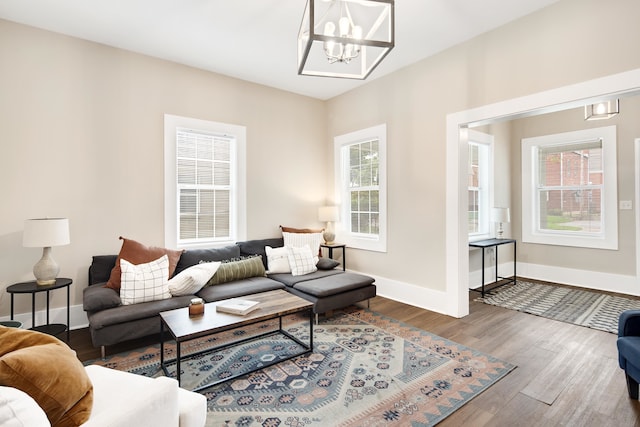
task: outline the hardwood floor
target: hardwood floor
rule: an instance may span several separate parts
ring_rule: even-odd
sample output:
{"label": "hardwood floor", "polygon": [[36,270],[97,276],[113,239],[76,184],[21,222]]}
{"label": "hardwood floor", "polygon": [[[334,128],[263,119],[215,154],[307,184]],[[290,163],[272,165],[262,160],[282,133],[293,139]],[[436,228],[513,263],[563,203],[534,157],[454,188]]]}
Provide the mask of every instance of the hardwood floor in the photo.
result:
{"label": "hardwood floor", "polygon": [[[640,426],[640,402],[628,399],[624,374],[617,363],[616,335],[522,313],[473,301],[473,293],[470,297],[470,314],[462,319],[458,319],[428,311],[380,297],[371,300],[371,309],[414,326],[497,357],[516,365],[515,370],[439,424],[444,427],[464,426]],[[71,344],[83,361],[100,357],[99,349],[92,348],[88,330],[72,331]],[[109,347],[106,354],[112,354],[150,344],[158,339],[151,338]]]}

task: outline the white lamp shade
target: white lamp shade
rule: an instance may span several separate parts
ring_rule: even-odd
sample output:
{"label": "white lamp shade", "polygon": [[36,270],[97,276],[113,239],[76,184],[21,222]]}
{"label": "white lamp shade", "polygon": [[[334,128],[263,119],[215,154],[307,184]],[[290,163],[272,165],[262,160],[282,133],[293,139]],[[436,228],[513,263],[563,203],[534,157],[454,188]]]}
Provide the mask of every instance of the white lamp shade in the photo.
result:
{"label": "white lamp shade", "polygon": [[339,210],[337,206],[324,206],[320,207],[318,213],[319,221],[324,222],[334,222],[339,220]]}
{"label": "white lamp shade", "polygon": [[497,207],[492,209],[492,221],[498,223],[509,223],[510,221],[510,213],[509,208]]}
{"label": "white lamp shade", "polygon": [[42,218],[38,219],[29,219],[24,222],[23,247],[48,247],[66,245],[70,243],[69,222],[67,218]]}

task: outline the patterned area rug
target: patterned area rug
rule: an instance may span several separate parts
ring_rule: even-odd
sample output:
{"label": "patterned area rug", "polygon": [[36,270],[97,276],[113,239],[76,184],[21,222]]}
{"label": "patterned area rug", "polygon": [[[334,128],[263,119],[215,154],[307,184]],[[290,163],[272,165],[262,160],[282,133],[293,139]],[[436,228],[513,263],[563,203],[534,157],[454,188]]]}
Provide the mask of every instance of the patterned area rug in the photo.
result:
{"label": "patterned area rug", "polygon": [[480,297],[475,300],[489,304],[578,325],[617,334],[618,330],[618,319],[621,312],[630,309],[640,309],[640,300],[609,295],[593,291],[522,281],[517,281],[516,285],[506,285],[486,294],[484,298]]}
{"label": "patterned area rug", "polygon": [[[314,352],[201,391],[208,399],[208,426],[275,426],[291,427],[314,426],[431,426],[442,420],[510,372],[515,366],[488,355],[368,310],[352,307],[314,326]],[[182,386],[189,389],[214,379],[227,377],[247,366],[255,366],[299,348],[292,340],[277,335],[182,361]],[[99,360],[88,362],[150,376],[161,375],[159,368],[159,346],[153,346],[142,350],[112,356],[105,361]],[[194,352],[273,327],[273,324],[262,324],[250,330],[237,330],[224,336],[192,341],[187,351]],[[287,322],[285,330],[303,340],[308,339],[308,320],[297,318]],[[174,365],[169,368],[173,376],[175,369]]]}

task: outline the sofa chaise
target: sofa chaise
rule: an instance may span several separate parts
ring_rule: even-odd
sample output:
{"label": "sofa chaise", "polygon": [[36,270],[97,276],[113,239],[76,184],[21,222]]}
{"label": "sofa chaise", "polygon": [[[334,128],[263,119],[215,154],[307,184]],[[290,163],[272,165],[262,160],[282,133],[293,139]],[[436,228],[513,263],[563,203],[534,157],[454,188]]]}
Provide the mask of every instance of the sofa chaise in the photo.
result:
{"label": "sofa chaise", "polygon": [[[176,296],[166,299],[129,305],[122,305],[118,292],[104,286],[117,262],[117,255],[94,256],[89,271],[89,286],[83,290],[83,307],[87,314],[92,341],[95,347],[101,347],[103,359],[105,355],[105,346],[154,334],[159,334],[160,330],[159,312],[188,306],[192,298],[196,296],[210,302],[278,289],[283,289],[313,303],[313,311],[317,319],[318,314],[345,307],[358,302],[368,300],[376,295],[376,288],[373,278],[365,275],[342,271],[327,259],[320,259],[317,271],[307,274],[294,276],[290,273],[261,274],[211,286],[206,286],[193,295]],[[246,241],[219,248],[186,250],[180,255],[173,276],[199,263],[216,261],[231,262],[248,257],[261,256],[266,271],[268,271],[266,247],[279,248],[284,246],[284,240],[279,238]]]}

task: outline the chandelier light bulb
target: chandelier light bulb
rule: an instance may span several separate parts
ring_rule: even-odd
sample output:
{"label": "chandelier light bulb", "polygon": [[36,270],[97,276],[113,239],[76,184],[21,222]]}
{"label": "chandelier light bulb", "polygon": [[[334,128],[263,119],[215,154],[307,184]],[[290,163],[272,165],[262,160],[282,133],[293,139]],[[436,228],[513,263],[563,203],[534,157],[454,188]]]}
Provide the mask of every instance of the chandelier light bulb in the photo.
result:
{"label": "chandelier light bulb", "polygon": [[335,32],[335,25],[334,23],[329,21],[329,22],[326,23],[324,29],[324,35],[329,36],[334,36]]}
{"label": "chandelier light bulb", "polygon": [[604,114],[606,111],[606,107],[604,103],[598,103],[596,109],[596,113],[599,114]]}
{"label": "chandelier light bulb", "polygon": [[349,32],[350,26],[349,20],[347,17],[344,17],[340,18],[339,23],[340,37],[347,37],[349,36]]}
{"label": "chandelier light bulb", "polygon": [[351,36],[355,39],[362,40],[362,27],[358,25],[357,25],[353,27],[353,36]]}

